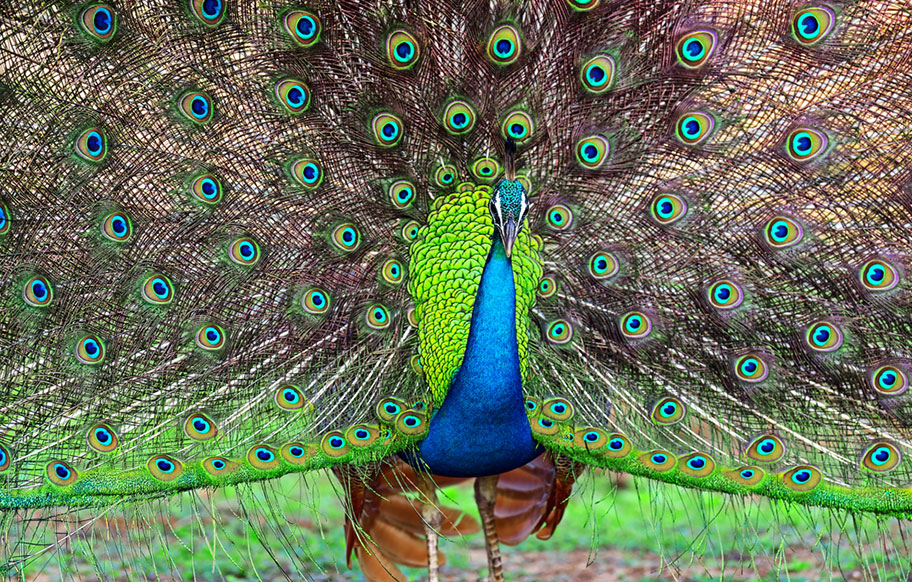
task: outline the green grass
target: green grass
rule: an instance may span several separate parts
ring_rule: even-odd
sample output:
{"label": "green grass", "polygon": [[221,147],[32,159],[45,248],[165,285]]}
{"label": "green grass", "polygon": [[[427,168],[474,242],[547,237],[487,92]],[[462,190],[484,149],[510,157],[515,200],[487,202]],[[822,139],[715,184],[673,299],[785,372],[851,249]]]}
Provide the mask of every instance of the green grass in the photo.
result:
{"label": "green grass", "polygon": [[[592,573],[609,569],[616,580],[880,580],[908,580],[910,553],[896,521],[859,518],[763,500],[700,493],[644,480],[631,481],[618,491],[606,474],[591,474],[581,482],[553,539],[545,541],[531,538],[517,547],[503,549],[511,580],[561,579],[554,565],[575,559],[577,572],[593,559]],[[13,577],[41,582],[53,580],[232,580],[363,580],[357,568],[348,571],[344,558],[343,514],[335,480],[323,474],[308,477],[288,476],[271,486],[197,494],[109,513],[107,523],[86,524],[84,515],[67,516],[40,537],[45,542],[61,538],[60,532],[74,532],[57,549],[46,552]],[[485,570],[482,538],[476,535],[441,542],[448,559],[446,580],[474,580]],[[440,500],[477,516],[471,486],[457,486],[444,490]],[[424,576],[423,570],[407,569],[410,580]]]}

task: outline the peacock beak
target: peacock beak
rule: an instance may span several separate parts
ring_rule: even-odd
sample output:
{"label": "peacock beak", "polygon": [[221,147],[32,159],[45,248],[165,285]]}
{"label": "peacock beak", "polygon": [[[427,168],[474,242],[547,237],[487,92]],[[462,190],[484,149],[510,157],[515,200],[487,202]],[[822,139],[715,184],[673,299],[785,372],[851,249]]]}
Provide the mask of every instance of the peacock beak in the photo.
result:
{"label": "peacock beak", "polygon": [[507,216],[503,224],[500,229],[500,232],[506,255],[509,259],[512,254],[512,248],[518,233],[519,228],[511,213],[511,215]]}

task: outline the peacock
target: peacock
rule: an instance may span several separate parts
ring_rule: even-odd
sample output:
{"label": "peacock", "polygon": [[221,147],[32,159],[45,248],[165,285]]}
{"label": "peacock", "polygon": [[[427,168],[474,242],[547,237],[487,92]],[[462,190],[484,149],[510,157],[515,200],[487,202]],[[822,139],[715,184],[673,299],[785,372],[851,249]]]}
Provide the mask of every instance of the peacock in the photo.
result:
{"label": "peacock", "polygon": [[[272,491],[278,477],[327,470],[334,474],[347,512],[345,554],[371,580],[404,580],[400,565],[427,566],[431,582],[439,580],[439,536],[483,532],[492,582],[504,580],[499,544],[550,536],[561,521],[576,480],[589,468],[607,469],[689,489],[855,514],[912,519],[910,375],[912,371],[912,134],[908,128],[912,99],[912,10],[889,0],[806,2],[790,0],[149,0],[5,2],[0,11],[0,561],[9,576],[67,542],[59,525],[75,514],[118,528],[111,509],[149,507],[165,518],[187,499],[224,489]],[[480,521],[446,506],[439,487],[473,480]]]}

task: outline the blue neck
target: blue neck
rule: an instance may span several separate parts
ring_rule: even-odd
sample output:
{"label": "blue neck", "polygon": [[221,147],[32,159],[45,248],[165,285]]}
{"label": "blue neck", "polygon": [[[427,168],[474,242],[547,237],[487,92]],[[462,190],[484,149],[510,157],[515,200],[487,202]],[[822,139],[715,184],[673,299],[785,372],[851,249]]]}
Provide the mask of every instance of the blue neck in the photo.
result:
{"label": "blue neck", "polygon": [[420,445],[421,457],[434,473],[451,476],[478,476],[502,473],[523,465],[541,452],[533,440],[525,411],[516,334],[516,296],[512,268],[499,237],[495,235],[491,251],[481,279],[473,309],[469,336],[462,364],[454,379],[440,408],[431,420],[429,435]]}

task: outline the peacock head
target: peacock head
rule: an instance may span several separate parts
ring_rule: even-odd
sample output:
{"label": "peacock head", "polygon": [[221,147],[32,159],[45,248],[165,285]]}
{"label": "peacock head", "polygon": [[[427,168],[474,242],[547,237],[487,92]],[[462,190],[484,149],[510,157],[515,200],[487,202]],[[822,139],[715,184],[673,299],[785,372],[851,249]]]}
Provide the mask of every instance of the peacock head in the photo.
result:
{"label": "peacock head", "polygon": [[517,237],[529,208],[529,200],[522,183],[516,179],[515,172],[516,145],[512,138],[507,138],[505,145],[505,177],[495,185],[489,204],[489,209],[494,223],[498,230],[507,258],[511,257],[513,245]]}
{"label": "peacock head", "polygon": [[529,208],[528,198],[524,188],[519,180],[503,179],[495,185],[489,205],[489,209],[494,223],[498,230],[507,257],[511,256],[513,245],[517,237]]}

